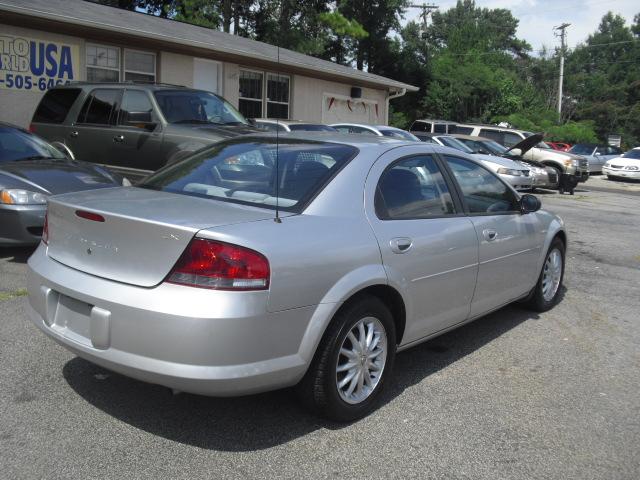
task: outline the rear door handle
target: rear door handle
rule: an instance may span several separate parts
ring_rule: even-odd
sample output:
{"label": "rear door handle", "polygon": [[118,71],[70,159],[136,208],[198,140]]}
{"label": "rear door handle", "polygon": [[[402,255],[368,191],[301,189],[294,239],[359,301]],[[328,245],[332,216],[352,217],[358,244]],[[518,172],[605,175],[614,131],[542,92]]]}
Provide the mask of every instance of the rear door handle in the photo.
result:
{"label": "rear door handle", "polygon": [[114,136],[113,139],[114,142],[119,142],[117,143],[123,142],[125,137],[122,135],[116,135],[118,136]]}
{"label": "rear door handle", "polygon": [[390,240],[390,247],[393,252],[399,254],[405,253],[411,248],[412,244],[412,240],[407,237],[400,237],[398,238],[394,238]]}
{"label": "rear door handle", "polygon": [[74,138],[78,136],[79,135],[78,131],[72,131],[71,133],[70,131],[70,136]]}
{"label": "rear door handle", "polygon": [[490,229],[485,229],[484,231],[483,229],[483,234],[484,238],[488,241],[492,241],[496,239],[498,235],[496,230]]}

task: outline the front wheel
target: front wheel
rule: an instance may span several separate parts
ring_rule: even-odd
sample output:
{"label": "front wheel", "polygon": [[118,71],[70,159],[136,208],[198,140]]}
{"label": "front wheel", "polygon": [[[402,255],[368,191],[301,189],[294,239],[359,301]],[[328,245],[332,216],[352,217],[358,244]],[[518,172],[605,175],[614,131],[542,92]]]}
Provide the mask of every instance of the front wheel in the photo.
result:
{"label": "front wheel", "polygon": [[384,303],[375,297],[366,295],[359,298],[346,306],[336,314],[322,339],[307,373],[297,387],[297,393],[305,405],[317,414],[335,421],[352,421],[367,415],[374,409],[385,381],[392,370],[396,352],[395,326],[391,313]]}
{"label": "front wheel", "polygon": [[549,248],[537,283],[527,303],[528,306],[534,310],[541,312],[547,311],[558,303],[561,288],[564,274],[565,264],[565,244],[558,238],[554,239]]}

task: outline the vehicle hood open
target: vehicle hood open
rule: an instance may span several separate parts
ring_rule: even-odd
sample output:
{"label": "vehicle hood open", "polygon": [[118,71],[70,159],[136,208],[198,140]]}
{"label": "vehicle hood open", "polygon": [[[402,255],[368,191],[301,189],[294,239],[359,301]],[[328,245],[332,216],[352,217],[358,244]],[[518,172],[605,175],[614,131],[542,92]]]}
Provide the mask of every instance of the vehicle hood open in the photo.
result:
{"label": "vehicle hood open", "polygon": [[520,142],[516,144],[507,150],[508,153],[515,149],[519,149],[521,151],[521,155],[523,155],[532,148],[542,141],[545,135],[541,133],[536,133],[526,138]]}

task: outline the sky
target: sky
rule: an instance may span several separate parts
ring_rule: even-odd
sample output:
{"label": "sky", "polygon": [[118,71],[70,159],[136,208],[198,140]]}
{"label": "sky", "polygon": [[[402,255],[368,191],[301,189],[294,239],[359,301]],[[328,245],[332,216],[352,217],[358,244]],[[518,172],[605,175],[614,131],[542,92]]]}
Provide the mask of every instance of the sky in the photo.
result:
{"label": "sky", "polygon": [[[529,42],[535,51],[539,51],[544,45],[551,49],[559,44],[560,40],[554,36],[553,27],[566,22],[572,24],[567,29],[567,46],[572,47],[586,40],[589,34],[596,30],[602,17],[609,11],[623,16],[627,21],[627,26],[632,23],[635,14],[640,13],[640,2],[636,0],[533,0],[476,0],[476,6],[484,8],[502,8],[509,9],[516,18],[520,19],[517,36]],[[456,0],[431,0],[425,3],[432,3],[438,5],[440,11],[445,11],[456,5]],[[421,9],[409,9],[405,17],[405,21],[417,19]],[[413,4],[422,4],[422,1],[412,0]]]}

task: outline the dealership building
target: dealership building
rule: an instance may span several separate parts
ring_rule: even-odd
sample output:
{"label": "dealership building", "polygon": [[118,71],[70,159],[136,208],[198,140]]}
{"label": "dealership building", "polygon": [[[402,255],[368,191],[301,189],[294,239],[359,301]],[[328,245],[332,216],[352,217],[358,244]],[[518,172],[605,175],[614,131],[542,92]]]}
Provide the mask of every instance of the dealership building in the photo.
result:
{"label": "dealership building", "polygon": [[260,42],[214,30],[80,0],[0,0],[0,120],[24,126],[28,125],[36,105],[47,88],[70,81],[137,81],[175,84],[212,91],[224,97],[247,117],[287,118],[328,123],[343,121],[372,124],[387,124],[390,99],[418,89],[407,84]]}

